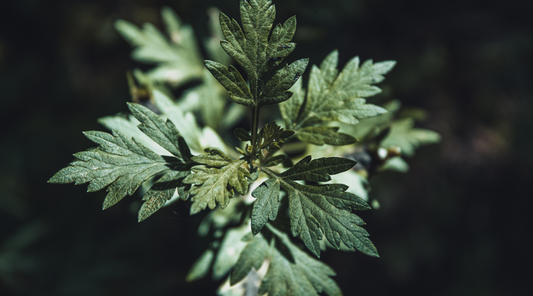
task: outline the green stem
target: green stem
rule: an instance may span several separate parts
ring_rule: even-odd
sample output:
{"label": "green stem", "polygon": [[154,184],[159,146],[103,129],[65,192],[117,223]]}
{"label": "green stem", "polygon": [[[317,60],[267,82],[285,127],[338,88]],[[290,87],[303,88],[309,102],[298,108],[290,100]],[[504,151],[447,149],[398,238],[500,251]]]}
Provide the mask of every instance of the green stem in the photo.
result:
{"label": "green stem", "polygon": [[251,154],[250,163],[255,157],[257,150],[257,141],[258,131],[259,115],[259,111],[260,107],[259,106],[256,106],[252,107],[252,129],[251,133],[252,139],[251,141],[252,145],[252,150]]}

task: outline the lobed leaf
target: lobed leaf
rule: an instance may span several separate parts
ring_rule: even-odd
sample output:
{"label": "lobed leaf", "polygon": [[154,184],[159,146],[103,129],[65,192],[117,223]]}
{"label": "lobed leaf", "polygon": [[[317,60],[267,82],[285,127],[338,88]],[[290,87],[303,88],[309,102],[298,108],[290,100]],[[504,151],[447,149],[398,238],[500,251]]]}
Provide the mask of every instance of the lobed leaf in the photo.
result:
{"label": "lobed leaf", "polygon": [[311,161],[311,156],[306,156],[292,167],[278,176],[293,180],[302,180],[318,182],[326,182],[331,180],[330,175],[334,175],[351,169],[356,163],[356,161],[345,158],[331,157],[315,159]]}
{"label": "lobed leaf", "polygon": [[338,132],[339,127],[320,126],[314,126],[312,127],[306,127],[298,129],[296,135],[300,140],[316,145],[320,146],[326,144],[338,146],[345,145],[354,144],[357,140],[350,135],[343,133]]}
{"label": "lobed leaf", "polygon": [[241,75],[236,68],[231,65],[227,67],[217,62],[206,60],[205,62],[205,66],[228,92],[230,97],[234,102],[247,106],[254,106],[255,104],[253,97],[244,79]]}
{"label": "lobed leaf", "polygon": [[252,192],[252,196],[256,198],[253,206],[251,218],[251,226],[253,235],[257,235],[259,232],[269,220],[274,221],[276,218],[278,213],[279,203],[280,183],[278,179],[271,178],[264,182]]}

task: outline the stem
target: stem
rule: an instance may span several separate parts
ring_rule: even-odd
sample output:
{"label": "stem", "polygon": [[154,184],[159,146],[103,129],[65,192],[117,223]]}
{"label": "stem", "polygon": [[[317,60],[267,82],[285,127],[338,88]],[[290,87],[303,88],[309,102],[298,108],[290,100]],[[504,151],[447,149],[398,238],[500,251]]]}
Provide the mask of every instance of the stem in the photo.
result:
{"label": "stem", "polygon": [[256,106],[252,107],[252,129],[251,133],[252,138],[251,143],[252,141],[252,151],[250,159],[250,164],[253,159],[255,159],[255,155],[257,151],[257,143],[258,129],[259,115],[259,111],[260,107],[259,106]]}

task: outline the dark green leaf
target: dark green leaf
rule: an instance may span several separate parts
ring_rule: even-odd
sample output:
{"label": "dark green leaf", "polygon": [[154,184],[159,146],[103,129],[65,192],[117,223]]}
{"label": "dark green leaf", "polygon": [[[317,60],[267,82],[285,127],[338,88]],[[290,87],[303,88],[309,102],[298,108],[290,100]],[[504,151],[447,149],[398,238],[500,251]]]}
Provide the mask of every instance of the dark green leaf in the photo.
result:
{"label": "dark green leaf", "polygon": [[247,106],[255,106],[255,102],[249,89],[244,79],[241,75],[236,68],[231,65],[227,67],[217,62],[206,60],[205,62],[205,66],[228,92],[230,97],[234,102]]}
{"label": "dark green leaf", "polygon": [[179,171],[172,170],[166,172],[145,194],[143,197],[144,203],[139,211],[138,218],[139,223],[144,220],[160,209],[168,200],[170,200],[177,191],[177,187],[181,185],[181,180],[191,173],[189,170]]}
{"label": "dark green leaf", "polygon": [[236,128],[234,132],[235,137],[241,141],[250,141],[251,139],[250,133],[245,130],[241,128]]}
{"label": "dark green leaf", "polygon": [[296,61],[291,64],[284,67],[276,72],[276,73],[267,83],[259,99],[259,104],[262,105],[276,104],[288,100],[292,96],[292,92],[288,91],[296,82],[304,72],[310,59],[305,58]]}
{"label": "dark green leaf", "polygon": [[280,181],[276,179],[272,178],[264,182],[252,192],[252,196],[256,198],[253,207],[251,221],[252,221],[251,226],[253,235],[257,235],[270,218],[271,222],[276,219],[279,206]]}
{"label": "dark green leaf", "polygon": [[280,177],[287,178],[293,180],[302,180],[320,182],[326,182],[331,180],[330,175],[334,175],[351,169],[357,162],[350,159],[334,157],[321,158],[315,159],[311,161],[311,156],[306,156],[292,167],[281,174]]}
{"label": "dark green leaf", "polygon": [[284,162],[287,158],[287,156],[285,155],[277,155],[268,159],[264,164],[265,167],[270,167],[275,166],[279,164]]}
{"label": "dark green leaf", "polygon": [[347,134],[338,132],[339,127],[320,126],[314,126],[312,127],[306,127],[298,129],[296,135],[300,140],[316,145],[322,145],[327,144],[336,146],[347,145],[355,143],[357,140],[353,137]]}

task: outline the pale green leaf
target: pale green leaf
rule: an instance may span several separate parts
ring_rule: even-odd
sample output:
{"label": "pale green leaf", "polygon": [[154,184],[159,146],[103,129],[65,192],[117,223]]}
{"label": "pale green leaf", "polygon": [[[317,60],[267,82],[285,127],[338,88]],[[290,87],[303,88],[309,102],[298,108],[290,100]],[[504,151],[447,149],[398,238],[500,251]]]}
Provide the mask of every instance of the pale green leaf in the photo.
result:
{"label": "pale green leaf", "polygon": [[105,209],[115,204],[127,195],[132,195],[142,183],[156,175],[167,171],[173,166],[179,166],[183,163],[177,158],[169,163],[168,160],[156,154],[141,144],[118,132],[113,132],[113,135],[107,133],[95,131],[90,131],[84,133],[90,140],[101,145],[95,150],[79,152],[74,155],[78,160],[73,162],[67,167],[61,170],[50,179],[49,183],[70,183],[81,184],[89,182],[88,192],[99,191],[109,185],[103,207]]}
{"label": "pale green leaf", "polygon": [[382,169],[385,170],[394,171],[404,173],[408,172],[409,168],[409,166],[407,162],[400,157],[392,157],[392,158],[385,160],[387,161],[383,164]]}
{"label": "pale green leaf", "polygon": [[278,213],[279,203],[280,183],[278,179],[271,178],[264,182],[252,192],[252,196],[256,198],[253,206],[251,218],[251,226],[253,235],[257,235],[269,219],[273,222],[276,218]]}
{"label": "pale green leaf", "polygon": [[353,144],[357,141],[355,138],[347,134],[338,132],[339,127],[320,126],[313,126],[311,127],[307,127],[301,128],[297,130],[296,135],[300,140],[316,145],[323,145],[325,144],[337,146]]}
{"label": "pale green leaf", "polygon": [[233,267],[237,261],[241,253],[247,244],[247,243],[243,241],[243,237],[248,234],[250,234],[250,227],[248,223],[244,223],[239,227],[229,229],[226,233],[218,251],[213,267],[213,279],[218,280],[225,276]]}
{"label": "pale green leaf", "polygon": [[400,147],[402,155],[409,156],[413,156],[415,149],[422,145],[434,143],[438,143],[441,139],[440,135],[436,132],[426,129],[414,128],[414,120],[411,118],[406,118],[395,121],[391,125],[391,129],[389,135],[382,141],[380,145],[386,148],[395,147]]}
{"label": "pale green leaf", "polygon": [[186,282],[191,282],[202,278],[206,276],[209,271],[211,264],[213,260],[214,254],[213,250],[209,249],[207,249],[195,262],[189,271],[186,277]]}
{"label": "pale green leaf", "polygon": [[241,166],[246,162],[243,160],[233,160],[222,152],[216,149],[205,149],[209,153],[193,157],[193,161],[203,164],[192,167],[192,174],[186,177],[182,183],[194,185],[189,192],[192,196],[191,214],[195,214],[209,206],[210,209],[215,209],[217,201],[223,209],[228,205],[230,197],[236,192],[240,194],[244,194],[248,187],[248,183],[247,178],[250,178],[250,173]]}
{"label": "pale green leaf", "polygon": [[290,99],[279,104],[280,111],[285,124],[285,128],[292,128],[296,127],[296,123],[298,120],[299,112],[304,102],[305,92],[302,88],[302,81],[300,78],[291,88],[289,91],[293,93]]}

